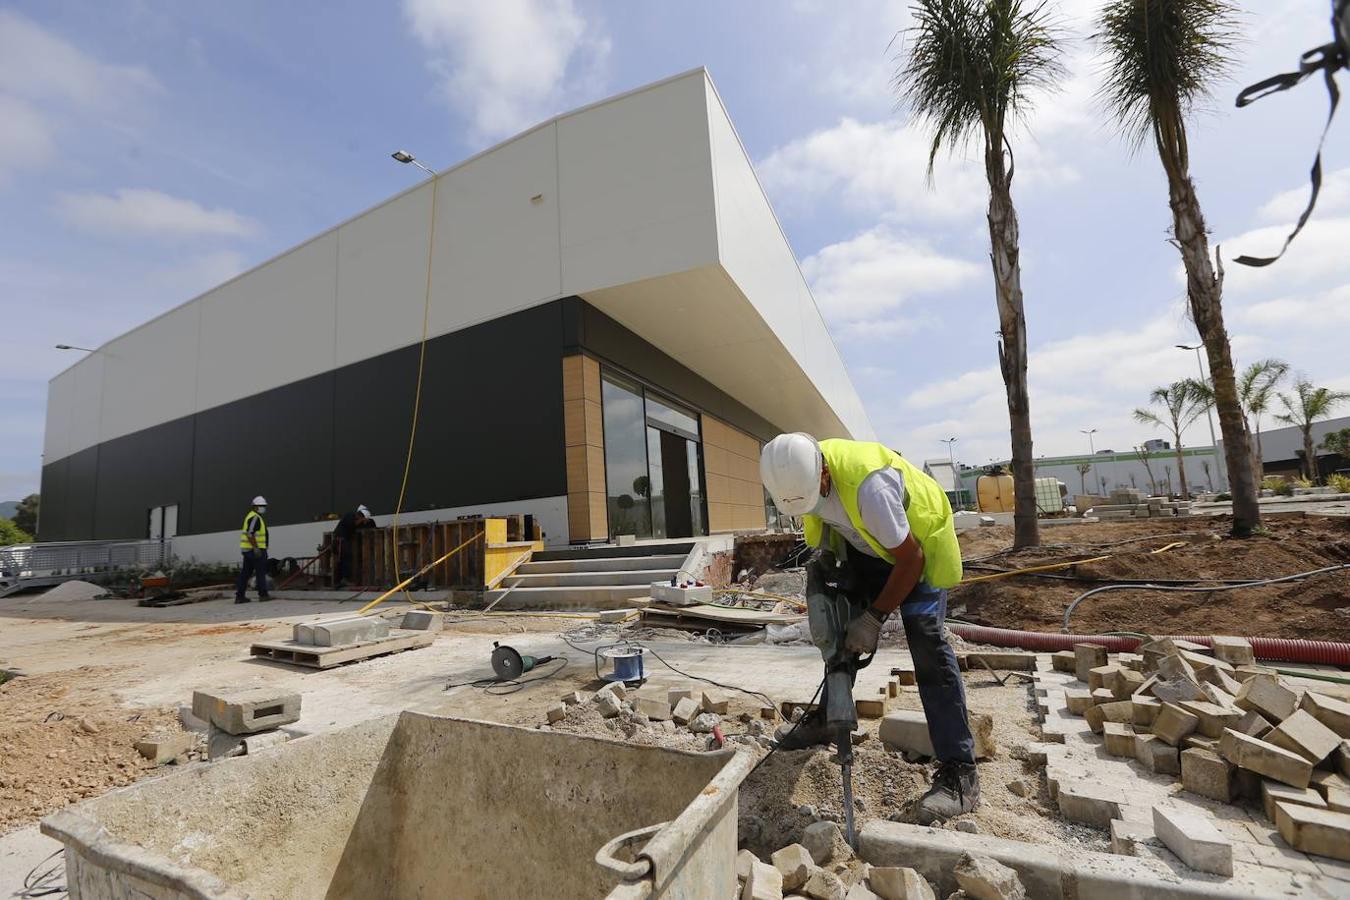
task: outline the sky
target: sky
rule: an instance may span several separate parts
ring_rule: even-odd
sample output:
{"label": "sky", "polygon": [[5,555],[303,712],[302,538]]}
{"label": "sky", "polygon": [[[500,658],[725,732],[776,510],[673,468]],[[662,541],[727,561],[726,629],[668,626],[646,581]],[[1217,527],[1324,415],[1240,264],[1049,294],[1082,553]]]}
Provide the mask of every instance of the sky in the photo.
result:
{"label": "sky", "polygon": [[[1007,411],[995,360],[997,322],[984,214],[986,190],[977,157],[959,150],[926,176],[928,134],[898,106],[892,80],[910,18],[902,0],[755,0],[658,4],[554,0],[404,0],[386,3],[245,0],[224,4],[115,0],[111,2],[0,2],[0,463],[0,500],[38,490],[47,381],[77,359],[57,342],[92,348],[409,186],[420,174],[387,158],[404,146],[434,167],[451,165],[550,116],[701,65],[710,71],[781,221],[880,438],[912,458],[945,458],[950,436],[959,462],[977,465],[1008,456]],[[1197,340],[1185,313],[1181,261],[1168,240],[1166,186],[1156,156],[1122,141],[1095,97],[1101,64],[1091,37],[1097,2],[1052,0],[1063,36],[1065,76],[1035,100],[1013,137],[1036,456],[1083,452],[1092,428],[1096,449],[1126,450],[1157,434],[1131,419],[1152,388],[1196,373],[1197,360],[1173,345]],[[1192,170],[1208,224],[1225,257],[1273,252],[1302,206],[1314,147],[1326,113],[1326,95],[1318,80],[1240,111],[1231,102],[1239,87],[1295,66],[1299,53],[1328,40],[1327,4],[1319,0],[1265,0],[1245,4],[1237,66],[1191,123]],[[1228,264],[1224,303],[1236,363],[1277,356],[1317,383],[1350,390],[1350,112],[1327,138],[1325,189],[1315,218],[1283,262],[1261,271]],[[1187,444],[1209,443],[1203,418],[1186,433]]]}

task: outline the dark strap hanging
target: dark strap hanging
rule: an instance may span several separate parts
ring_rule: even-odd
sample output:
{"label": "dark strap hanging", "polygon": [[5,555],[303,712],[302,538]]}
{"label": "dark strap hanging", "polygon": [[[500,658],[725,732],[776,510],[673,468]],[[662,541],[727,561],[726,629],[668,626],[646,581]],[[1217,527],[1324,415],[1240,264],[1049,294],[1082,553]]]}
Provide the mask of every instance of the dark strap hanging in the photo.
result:
{"label": "dark strap hanging", "polygon": [[1350,48],[1343,43],[1342,20],[1350,19],[1350,2],[1339,0],[1334,6],[1333,31],[1338,40],[1301,54],[1299,70],[1292,72],[1279,74],[1247,87],[1238,94],[1236,106],[1241,108],[1264,97],[1287,90],[1299,84],[1316,72],[1322,72],[1329,96],[1329,111],[1310,172],[1311,191],[1307,205],[1278,253],[1270,257],[1239,256],[1234,259],[1237,263],[1253,267],[1265,267],[1282,257],[1309,219],[1317,201],[1322,184],[1322,150],[1340,99],[1340,93],[1334,77],[1335,72],[1349,63]]}

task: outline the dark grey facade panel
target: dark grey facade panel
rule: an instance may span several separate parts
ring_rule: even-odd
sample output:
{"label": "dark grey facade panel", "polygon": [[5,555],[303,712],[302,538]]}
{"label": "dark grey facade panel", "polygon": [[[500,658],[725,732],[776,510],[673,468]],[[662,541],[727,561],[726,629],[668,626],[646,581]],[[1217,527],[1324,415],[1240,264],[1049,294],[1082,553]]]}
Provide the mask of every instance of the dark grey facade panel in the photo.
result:
{"label": "dark grey facade panel", "polygon": [[[148,508],[178,503],[180,534],[209,533],[237,528],[254,494],[268,498],[272,525],[297,524],[364,503],[381,516],[395,509],[407,448],[420,347],[413,345],[109,441],[43,467],[41,540],[138,538],[145,536]],[[561,357],[583,350],[764,440],[779,429],[579,298],[565,298],[428,340],[419,425],[404,510],[414,511],[565,495],[566,491]]]}
{"label": "dark grey facade panel", "polygon": [[566,345],[574,351],[582,349],[673,395],[762,440],[770,440],[782,430],[599,310],[577,298],[565,298],[563,302]]}
{"label": "dark grey facade panel", "polygon": [[180,527],[191,520],[193,420],[189,416],[103,443],[98,449],[95,512],[93,533],[98,535],[143,536],[148,524],[147,511],[153,507],[177,504]]}

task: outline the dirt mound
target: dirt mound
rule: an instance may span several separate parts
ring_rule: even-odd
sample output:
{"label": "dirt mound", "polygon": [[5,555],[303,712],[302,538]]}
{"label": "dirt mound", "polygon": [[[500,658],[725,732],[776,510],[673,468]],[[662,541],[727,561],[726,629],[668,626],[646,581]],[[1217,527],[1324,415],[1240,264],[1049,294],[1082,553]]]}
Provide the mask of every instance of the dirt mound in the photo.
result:
{"label": "dirt mound", "polygon": [[132,710],[121,707],[96,687],[98,674],[116,670],[84,667],[70,673],[14,678],[0,686],[0,833],[33,822],[50,812],[151,775],[155,767],[137,753],[134,743],[153,732],[182,730],[173,709]]}
{"label": "dirt mound", "polygon": [[[968,576],[1102,555],[1111,558],[1054,573],[1052,577],[1020,577],[963,585],[951,591],[952,616],[987,626],[1058,632],[1065,611],[1074,598],[1103,583],[1122,581],[1179,581],[1199,579],[1266,579],[1350,562],[1350,520],[1283,515],[1268,518],[1266,534],[1244,540],[1229,537],[1229,517],[1110,523],[1042,529],[1047,546],[1002,554],[968,567]],[[1226,634],[1350,641],[1350,614],[1335,611],[1350,607],[1350,569],[1292,583],[1228,591],[1172,592],[1153,590],[1118,591],[1092,596],[1076,609],[1069,625],[1074,632],[1137,631],[1160,634]],[[1011,528],[983,529],[969,539],[962,535],[963,554],[967,559],[998,552],[997,541],[1011,541]],[[1140,539],[1127,544],[1111,543],[1132,538]],[[1182,545],[1160,550],[1174,541]]]}

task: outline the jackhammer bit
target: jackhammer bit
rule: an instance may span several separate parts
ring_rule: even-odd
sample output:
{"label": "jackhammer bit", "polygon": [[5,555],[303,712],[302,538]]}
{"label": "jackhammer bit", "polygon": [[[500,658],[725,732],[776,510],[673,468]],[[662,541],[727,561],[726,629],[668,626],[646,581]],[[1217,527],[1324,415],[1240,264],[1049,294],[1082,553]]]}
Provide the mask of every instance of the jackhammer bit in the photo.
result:
{"label": "jackhammer bit", "polygon": [[850,847],[857,851],[858,843],[856,831],[852,775],[853,761],[852,736],[858,725],[856,706],[853,699],[852,689],[856,663],[855,658],[850,664],[830,671],[826,677],[826,725],[835,735],[837,753],[835,760],[840,765],[843,789],[843,809],[846,839]]}

